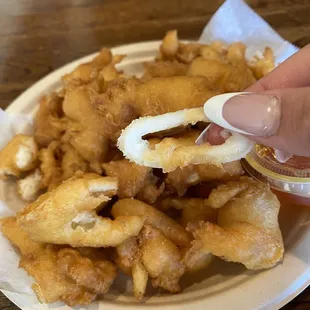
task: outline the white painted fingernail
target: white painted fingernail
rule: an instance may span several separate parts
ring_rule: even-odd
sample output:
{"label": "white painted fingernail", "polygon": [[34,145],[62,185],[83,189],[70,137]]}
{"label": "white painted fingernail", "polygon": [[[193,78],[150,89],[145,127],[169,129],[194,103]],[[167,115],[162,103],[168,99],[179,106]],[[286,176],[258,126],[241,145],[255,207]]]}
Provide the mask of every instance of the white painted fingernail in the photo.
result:
{"label": "white painted fingernail", "polygon": [[[231,98],[238,95],[246,94],[246,92],[236,92],[234,93],[229,93],[215,96],[209,99],[204,105],[204,112],[208,119],[209,119],[214,123],[228,130],[248,135],[252,135],[252,134],[242,130],[234,127],[225,120],[223,116],[223,108],[225,103]],[[240,115],[240,117],[245,117],[244,115]]]}
{"label": "white painted fingernail", "polygon": [[276,96],[268,94],[243,92],[244,93],[232,93],[220,95],[213,97],[206,102],[204,106],[204,113],[213,122],[226,129],[248,135],[253,135],[261,137],[269,137],[275,135],[280,125],[281,115],[281,104],[280,99]]}
{"label": "white painted fingernail", "polygon": [[286,162],[291,158],[292,158],[293,154],[287,153],[283,151],[276,149],[275,150],[275,156],[277,160],[281,163],[285,163]]}

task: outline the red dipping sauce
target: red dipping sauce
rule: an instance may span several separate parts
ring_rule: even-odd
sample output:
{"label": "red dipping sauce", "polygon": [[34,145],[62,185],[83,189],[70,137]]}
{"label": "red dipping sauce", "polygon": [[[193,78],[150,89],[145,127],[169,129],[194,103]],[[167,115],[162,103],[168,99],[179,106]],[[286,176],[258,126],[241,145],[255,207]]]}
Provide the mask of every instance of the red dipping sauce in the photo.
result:
{"label": "red dipping sauce", "polygon": [[310,206],[310,158],[297,156],[294,156],[285,163],[278,162],[275,156],[274,149],[260,145],[255,145],[253,149],[242,162],[244,168],[248,174],[256,179],[265,183],[269,183],[272,190],[278,197],[280,201],[285,201],[286,203],[289,201],[293,204]]}

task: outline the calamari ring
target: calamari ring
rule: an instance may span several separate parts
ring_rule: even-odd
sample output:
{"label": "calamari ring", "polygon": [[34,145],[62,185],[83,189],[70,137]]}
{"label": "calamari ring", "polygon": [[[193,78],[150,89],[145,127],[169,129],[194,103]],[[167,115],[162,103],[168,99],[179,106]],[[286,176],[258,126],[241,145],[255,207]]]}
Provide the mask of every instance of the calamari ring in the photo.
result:
{"label": "calamari ring", "polygon": [[180,126],[193,125],[199,122],[210,122],[204,113],[203,108],[192,108],[170,113],[168,113],[152,117],[142,117],[134,121],[122,131],[122,133],[118,140],[118,147],[123,153],[126,158],[140,165],[155,168],[161,168],[166,172],[172,171],[179,167],[184,167],[191,164],[202,164],[211,163],[217,165],[238,160],[246,156],[250,151],[253,145],[251,141],[237,132],[231,132],[232,135],[228,138],[224,144],[213,146],[207,143],[201,145],[189,144],[182,145],[177,139],[169,138],[169,143],[165,143],[165,138],[152,148],[148,141],[142,139],[145,135],[174,128]]}

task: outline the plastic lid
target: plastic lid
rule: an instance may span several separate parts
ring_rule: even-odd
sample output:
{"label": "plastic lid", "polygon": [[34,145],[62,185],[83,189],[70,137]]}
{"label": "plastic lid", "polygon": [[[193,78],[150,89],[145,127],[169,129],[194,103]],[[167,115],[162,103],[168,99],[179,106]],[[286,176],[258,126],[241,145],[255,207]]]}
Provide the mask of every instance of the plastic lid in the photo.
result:
{"label": "plastic lid", "polygon": [[256,179],[269,184],[274,189],[302,197],[310,197],[310,158],[294,156],[285,163],[278,162],[275,156],[273,149],[268,147],[257,144],[247,156],[245,159],[242,159],[242,164],[244,168],[250,175]]}

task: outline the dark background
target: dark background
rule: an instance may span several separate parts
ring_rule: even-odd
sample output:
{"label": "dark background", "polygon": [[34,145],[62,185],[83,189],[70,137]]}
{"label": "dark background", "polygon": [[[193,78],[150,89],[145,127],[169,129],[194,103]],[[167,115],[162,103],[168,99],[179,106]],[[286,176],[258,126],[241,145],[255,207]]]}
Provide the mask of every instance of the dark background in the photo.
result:
{"label": "dark background", "polygon": [[[166,31],[172,29],[178,29],[181,39],[193,39],[198,38],[204,26],[223,1],[217,0],[62,0],[0,0],[0,107],[5,108],[22,92],[45,75],[67,63],[80,57],[97,51],[103,46],[110,46],[141,41],[161,39]],[[249,5],[287,40],[292,42],[301,47],[310,42],[310,1],[300,0],[248,0]],[[310,310],[310,287],[305,292],[282,309],[286,310]],[[14,310],[18,309],[0,293],[0,310]]]}

